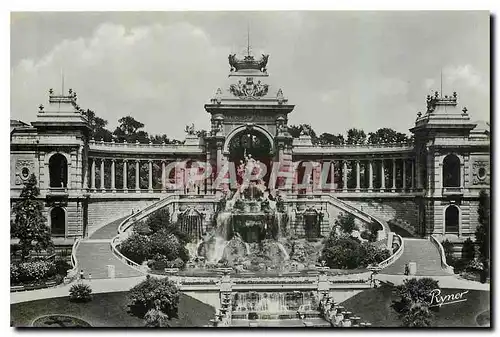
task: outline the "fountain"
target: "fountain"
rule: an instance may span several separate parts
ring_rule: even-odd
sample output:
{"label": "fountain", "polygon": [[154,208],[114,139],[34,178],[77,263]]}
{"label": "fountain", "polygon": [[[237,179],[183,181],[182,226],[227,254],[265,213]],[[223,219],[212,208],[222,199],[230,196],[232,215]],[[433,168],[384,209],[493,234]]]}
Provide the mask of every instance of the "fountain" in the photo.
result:
{"label": "fountain", "polygon": [[234,266],[249,261],[253,257],[261,260],[263,264],[267,262],[275,264],[289,260],[289,254],[281,242],[288,232],[288,216],[282,198],[274,199],[264,187],[264,182],[260,179],[247,178],[255,175],[255,170],[259,167],[249,154],[238,169],[238,189],[232,193],[225,194],[218,203],[218,209],[216,217],[216,226],[208,235],[203,238],[197,250],[197,255],[205,257],[207,262],[216,264],[222,262]]}

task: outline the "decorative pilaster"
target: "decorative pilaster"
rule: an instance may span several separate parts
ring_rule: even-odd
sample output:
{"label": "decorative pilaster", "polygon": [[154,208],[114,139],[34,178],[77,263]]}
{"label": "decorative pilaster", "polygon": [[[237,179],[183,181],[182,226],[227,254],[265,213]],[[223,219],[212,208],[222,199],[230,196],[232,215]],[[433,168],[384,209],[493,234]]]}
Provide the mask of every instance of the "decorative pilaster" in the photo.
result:
{"label": "decorative pilaster", "polygon": [[139,160],[136,160],[135,163],[135,185],[136,193],[140,193],[140,188],[139,171],[140,169]]}
{"label": "decorative pilaster", "polygon": [[149,192],[152,193],[153,191],[152,178],[153,174],[152,167],[152,160],[149,160],[148,163],[149,174],[148,187]]}
{"label": "decorative pilaster", "polygon": [[117,160],[113,159],[111,161],[111,188],[114,194],[116,192],[115,181],[115,163],[116,161]]}
{"label": "decorative pilaster", "polygon": [[83,189],[87,190],[89,188],[88,183],[89,177],[88,163],[84,164],[86,165],[82,165],[84,170],[83,183]]}
{"label": "decorative pilaster", "polygon": [[343,192],[347,192],[347,161],[345,160],[343,160]]}
{"label": "decorative pilaster", "polygon": [[128,193],[127,173],[127,160],[124,160],[123,163],[123,187],[124,193]]}
{"label": "decorative pilaster", "polygon": [[415,187],[415,164],[413,160],[411,162],[411,185],[410,189],[413,190]]}
{"label": "decorative pilaster", "polygon": [[95,191],[95,168],[95,160],[93,157],[91,167],[91,188],[94,193]]}
{"label": "decorative pilaster", "polygon": [[381,183],[380,192],[383,192],[385,189],[385,172],[384,159],[382,159],[381,162],[381,168],[380,172],[381,176]]}
{"label": "decorative pilaster", "polygon": [[359,192],[360,190],[360,164],[359,160],[356,160],[356,192]]}
{"label": "decorative pilaster", "polygon": [[368,161],[369,177],[369,185],[368,192],[372,192],[373,188],[373,161],[371,160]]}

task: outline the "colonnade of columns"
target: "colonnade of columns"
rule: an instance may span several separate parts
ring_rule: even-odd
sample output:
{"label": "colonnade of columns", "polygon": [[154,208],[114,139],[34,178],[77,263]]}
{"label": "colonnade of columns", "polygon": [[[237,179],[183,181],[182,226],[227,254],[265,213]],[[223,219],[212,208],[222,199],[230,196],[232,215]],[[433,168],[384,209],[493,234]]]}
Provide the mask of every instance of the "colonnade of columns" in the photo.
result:
{"label": "colonnade of columns", "polygon": [[[119,189],[128,194],[129,190],[134,190],[138,193],[145,190],[152,192],[159,188],[153,185],[154,178],[153,165],[154,162],[160,163],[160,160],[119,159],[103,158],[89,158],[90,166],[90,179],[86,178],[87,188],[94,192],[104,192],[108,190],[115,192]],[[175,184],[178,180],[181,174],[184,180],[184,170],[181,168],[173,168],[174,176],[173,180],[167,176],[167,165],[173,161],[161,160],[161,191],[166,192],[168,184]],[[147,188],[141,188],[140,183],[140,175],[141,167],[144,162],[148,163],[147,172],[148,177],[147,184]],[[123,166],[122,169],[122,183],[117,187],[116,177],[117,162],[121,162]],[[131,167],[135,168],[134,184],[132,188],[128,188],[128,173]],[[110,180],[105,181],[105,175],[106,169],[110,169]],[[97,179],[96,170],[96,165],[99,165],[99,185],[96,186]],[[105,166],[105,162],[110,162],[110,166]]]}
{"label": "colonnade of columns", "polygon": [[[413,159],[405,158],[385,158],[381,159],[370,158],[368,159],[346,159],[329,161],[325,160],[321,163],[316,163],[316,169],[313,169],[311,182],[311,186],[304,189],[311,191],[315,189],[314,184],[319,180],[314,178],[319,176],[324,169],[324,164],[329,165],[330,184],[324,182],[319,189],[333,189],[344,192],[353,191],[360,192],[361,190],[371,192],[375,190],[382,192],[387,191],[393,192],[411,190],[415,189],[415,163]],[[295,183],[304,185],[304,181],[300,181],[304,177],[300,178],[297,171]],[[375,189],[374,185],[376,170],[378,170],[377,179],[378,185]],[[340,174],[336,180],[336,172],[338,167],[340,167]],[[362,169],[363,171],[363,187],[361,177]],[[348,185],[351,181],[351,186]]]}

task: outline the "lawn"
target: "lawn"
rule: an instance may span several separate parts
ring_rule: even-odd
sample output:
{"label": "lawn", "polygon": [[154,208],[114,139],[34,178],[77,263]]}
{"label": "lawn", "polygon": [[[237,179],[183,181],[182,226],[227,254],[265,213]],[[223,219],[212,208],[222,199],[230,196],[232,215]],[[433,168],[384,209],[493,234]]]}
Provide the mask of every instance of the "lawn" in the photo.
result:
{"label": "lawn", "polygon": [[[89,323],[94,327],[144,327],[144,321],[128,313],[129,310],[128,305],[130,302],[127,297],[128,292],[116,292],[112,293],[103,293],[93,295],[92,301],[85,303],[74,303],[69,301],[68,297],[47,299],[11,304],[11,325],[17,327],[30,327],[33,320],[43,315],[56,314],[67,315],[79,318]],[[213,318],[216,310],[212,307],[184,294],[180,295],[178,318],[171,321],[172,326],[177,327],[200,327],[209,324],[209,320]]]}
{"label": "lawn", "polygon": [[[356,295],[341,303],[348,310],[361,317],[363,321],[367,321],[378,327],[400,327],[401,323],[396,313],[390,306],[393,300],[398,300],[397,296],[393,292],[393,287],[387,286],[383,286],[378,288],[364,291]],[[448,304],[436,309],[431,323],[432,327],[479,327],[476,317],[490,308],[490,292],[486,291],[470,290],[465,296],[467,301],[458,303]],[[466,291],[463,289],[441,289],[443,295]],[[485,320],[484,313],[479,319],[481,322]]]}

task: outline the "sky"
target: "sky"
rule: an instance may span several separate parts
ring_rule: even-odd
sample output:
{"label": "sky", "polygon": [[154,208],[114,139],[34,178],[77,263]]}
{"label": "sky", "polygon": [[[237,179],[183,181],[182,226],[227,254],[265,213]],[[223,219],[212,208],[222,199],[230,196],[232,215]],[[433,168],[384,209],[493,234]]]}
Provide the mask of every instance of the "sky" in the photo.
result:
{"label": "sky", "polygon": [[197,129],[209,129],[210,117],[203,107],[226,80],[229,73],[228,55],[232,53],[243,54],[246,48],[248,28],[253,55],[270,54],[267,68],[273,83],[278,85],[295,109],[289,116],[289,124],[309,123],[317,133],[344,133],[353,126],[369,132],[385,126],[408,134],[418,111],[425,111],[425,96],[442,87],[445,94],[458,93],[459,107],[466,106],[473,120],[490,120],[490,20],[489,12],[383,12],[285,11],[280,12],[27,12],[11,14],[11,118],[28,122],[35,121],[39,104],[48,104],[48,89],[52,87],[57,94],[61,91],[63,76],[65,92],[69,87],[77,92],[80,107],[91,109],[109,122],[108,128],[114,130],[120,117],[130,115],[145,124],[145,130],[152,134],[166,134],[170,137],[184,139],[184,126],[193,123]]}

